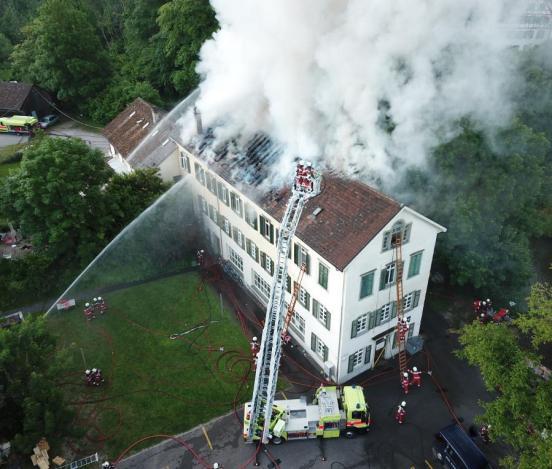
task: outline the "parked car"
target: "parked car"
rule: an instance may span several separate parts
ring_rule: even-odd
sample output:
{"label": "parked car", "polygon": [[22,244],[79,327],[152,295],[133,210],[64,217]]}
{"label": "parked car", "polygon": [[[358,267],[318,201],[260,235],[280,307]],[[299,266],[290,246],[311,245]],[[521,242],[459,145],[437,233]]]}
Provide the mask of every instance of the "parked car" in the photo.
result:
{"label": "parked car", "polygon": [[483,453],[466,433],[457,424],[452,424],[442,429],[439,433],[435,435],[436,440],[433,446],[433,455],[441,464],[448,469],[492,469],[492,467]]}
{"label": "parked car", "polygon": [[44,129],[49,127],[56,123],[59,119],[59,115],[55,115],[51,114],[53,115],[49,115],[42,117],[39,121],[39,123],[40,127]]}

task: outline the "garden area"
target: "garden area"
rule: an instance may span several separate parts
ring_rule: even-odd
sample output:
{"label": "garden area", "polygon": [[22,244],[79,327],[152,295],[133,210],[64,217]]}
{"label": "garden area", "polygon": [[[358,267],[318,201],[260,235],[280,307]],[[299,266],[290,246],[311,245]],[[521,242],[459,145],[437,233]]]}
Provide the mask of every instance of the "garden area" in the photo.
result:
{"label": "garden area", "polygon": [[[48,315],[48,327],[58,338],[59,352],[67,354],[66,369],[59,381],[75,413],[74,427],[85,437],[67,441],[71,450],[82,455],[100,451],[113,459],[136,440],[149,435],[179,433],[226,412],[248,399],[250,393],[248,377],[251,364],[248,343],[231,311],[221,308],[220,300],[214,289],[194,271],[142,284],[104,295],[109,311],[88,321],[84,317],[81,304],[75,309]],[[84,372],[87,368],[100,368],[106,382],[97,387],[85,385]]]}

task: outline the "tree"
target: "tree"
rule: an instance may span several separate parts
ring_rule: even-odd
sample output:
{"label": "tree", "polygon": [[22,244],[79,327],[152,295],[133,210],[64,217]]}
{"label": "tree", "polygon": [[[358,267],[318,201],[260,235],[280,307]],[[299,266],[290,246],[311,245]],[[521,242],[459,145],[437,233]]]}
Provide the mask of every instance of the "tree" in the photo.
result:
{"label": "tree", "polygon": [[524,333],[529,334],[532,338],[533,347],[536,348],[552,340],[552,285],[548,283],[537,283],[532,286],[528,301],[529,310],[527,314],[522,315],[516,320],[516,324]]}
{"label": "tree", "polygon": [[172,68],[170,75],[172,83],[177,92],[181,96],[186,95],[197,86],[199,80],[195,70],[199,51],[204,41],[210,37],[218,28],[218,24],[214,11],[207,0],[171,0],[163,5],[159,10],[158,23],[160,31],[158,37],[162,41],[164,53]]}
{"label": "tree", "polygon": [[0,190],[0,209],[7,217],[18,225],[26,235],[31,237],[35,247],[47,250],[52,258],[58,259],[63,256],[76,257],[81,262],[89,260],[109,239],[113,218],[109,211],[103,188],[108,183],[113,171],[107,166],[101,151],[88,148],[84,142],[78,139],[43,138],[25,151],[22,163],[19,171],[3,180]]}
{"label": "tree", "polygon": [[36,16],[32,22],[23,29],[24,41],[16,45],[11,56],[13,69],[19,77],[35,83],[56,94],[58,98],[78,108],[82,105],[82,101],[92,97],[103,87],[110,73],[110,66],[106,52],[100,40],[92,13],[78,0],[45,0],[39,8]]}
{"label": "tree", "polygon": [[447,234],[438,241],[437,249],[438,257],[447,267],[452,283],[461,285],[470,284],[487,295],[502,299],[523,293],[532,272],[532,263],[528,238],[546,233],[546,218],[544,211],[547,187],[547,153],[551,145],[543,134],[537,133],[519,121],[489,137],[467,120],[461,123],[462,132],[455,138],[437,147],[431,156],[427,169],[410,171],[404,184],[413,195],[412,205],[448,228]]}
{"label": "tree", "polygon": [[[464,327],[460,339],[463,349],[457,353],[471,364],[478,366],[488,390],[497,390],[497,396],[493,401],[481,403],[485,411],[478,421],[491,424],[493,439],[500,439],[513,446],[520,453],[517,461],[510,457],[505,462],[508,466],[521,468],[552,467],[552,406],[552,381],[543,379],[534,372],[532,365],[540,362],[535,348],[527,350],[522,347],[516,329],[503,325],[494,326],[481,324],[477,321]],[[527,329],[531,332],[545,329],[550,318],[546,319],[539,312],[549,308],[550,296],[543,298],[537,293],[528,313],[533,322]],[[543,342],[533,340],[533,343],[550,343],[552,336],[548,335]]]}
{"label": "tree", "polygon": [[55,380],[63,368],[64,359],[56,350],[56,339],[47,331],[44,318],[28,319],[19,325],[6,329],[0,329],[0,435],[13,441],[16,450],[28,453],[42,436],[53,437],[62,435],[68,430],[72,415],[64,402],[62,391],[55,385]]}

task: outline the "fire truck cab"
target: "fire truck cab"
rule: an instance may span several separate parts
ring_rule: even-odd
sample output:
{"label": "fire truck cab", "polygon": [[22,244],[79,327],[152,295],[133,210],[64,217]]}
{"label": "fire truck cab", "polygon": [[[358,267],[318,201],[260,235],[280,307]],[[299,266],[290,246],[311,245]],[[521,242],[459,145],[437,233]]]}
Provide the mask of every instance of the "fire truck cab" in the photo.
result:
{"label": "fire truck cab", "polygon": [[[270,430],[271,430],[271,440],[275,445],[293,439],[326,438],[335,438],[343,435],[351,439],[357,432],[366,432],[370,425],[370,415],[369,408],[365,401],[362,387],[353,385],[341,388],[336,386],[321,386],[316,392],[312,403],[308,404],[305,395],[298,399],[278,400],[274,401]],[[249,427],[251,425],[250,416],[251,403],[246,403],[244,410],[244,439],[247,438]],[[259,441],[263,423],[259,422],[254,440]]]}

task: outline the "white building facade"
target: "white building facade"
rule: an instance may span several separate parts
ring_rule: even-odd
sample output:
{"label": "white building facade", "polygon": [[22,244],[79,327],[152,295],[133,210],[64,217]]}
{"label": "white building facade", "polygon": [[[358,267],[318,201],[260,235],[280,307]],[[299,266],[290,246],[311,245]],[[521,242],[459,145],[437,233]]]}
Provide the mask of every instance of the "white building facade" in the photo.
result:
{"label": "white building facade", "polygon": [[[446,230],[427,218],[358,182],[354,183],[356,197],[361,203],[374,201],[384,207],[385,215],[357,214],[350,208],[353,204],[334,202],[333,192],[344,194],[348,183],[339,177],[324,177],[322,194],[310,200],[303,213],[289,255],[286,303],[290,301],[292,285],[298,278],[302,263],[307,266],[289,329],[293,338],[333,381],[342,383],[371,368],[381,354],[387,359],[396,353],[395,333],[396,317],[396,265],[391,244],[391,232],[401,232],[403,237],[403,279],[405,315],[411,323],[409,336],[418,336],[437,233]],[[245,286],[261,304],[266,306],[270,295],[280,219],[287,203],[287,196],[278,200],[255,202],[208,164],[189,147],[179,144],[179,161],[182,175],[191,174],[196,191],[194,204],[204,221],[206,241],[212,253],[228,261]],[[356,219],[365,221],[368,230],[356,229],[354,243],[346,236]],[[340,227],[344,234],[334,233],[332,224]],[[348,210],[348,218],[340,215]],[[379,224],[374,228],[376,217]],[[366,212],[361,204],[359,210]],[[346,243],[344,250],[340,243]]]}

